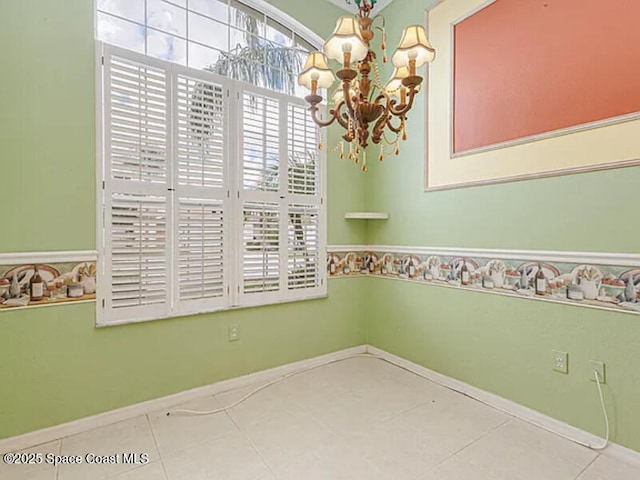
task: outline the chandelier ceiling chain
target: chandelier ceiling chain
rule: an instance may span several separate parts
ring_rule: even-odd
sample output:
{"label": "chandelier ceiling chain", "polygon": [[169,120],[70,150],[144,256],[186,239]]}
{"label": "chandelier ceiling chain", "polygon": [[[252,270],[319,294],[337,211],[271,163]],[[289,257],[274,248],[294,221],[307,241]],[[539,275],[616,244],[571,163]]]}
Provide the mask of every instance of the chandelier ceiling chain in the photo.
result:
{"label": "chandelier ceiling chain", "polygon": [[[370,17],[377,0],[354,0],[358,8],[358,15],[346,15],[339,18],[334,33],[324,44],[323,51],[311,52],[298,79],[299,84],[309,89],[311,93],[304,98],[310,105],[311,115],[315,123],[321,127],[327,127],[336,122],[346,131],[342,138],[350,144],[348,157],[359,163],[362,156],[362,169],[366,171],[366,149],[370,141],[381,146],[379,159],[383,161],[386,151],[383,144],[393,145],[395,155],[399,152],[398,143],[399,137],[406,141],[406,116],[413,106],[415,97],[420,90],[423,78],[416,73],[416,69],[435,58],[435,49],[430,45],[423,25],[411,25],[405,28],[401,41],[392,58],[395,69],[389,82],[382,87],[376,53],[371,48],[375,28],[381,32],[382,42],[383,62],[386,62],[386,39],[384,19],[381,15]],[[319,118],[320,103],[324,100],[318,93],[319,89],[329,89],[335,81],[336,75],[341,82],[333,97],[334,107],[329,110],[327,121]],[[328,65],[328,59],[340,62],[341,68],[334,74]],[[388,142],[385,131],[390,131],[396,135],[396,142]],[[381,18],[381,26],[373,26]]]}

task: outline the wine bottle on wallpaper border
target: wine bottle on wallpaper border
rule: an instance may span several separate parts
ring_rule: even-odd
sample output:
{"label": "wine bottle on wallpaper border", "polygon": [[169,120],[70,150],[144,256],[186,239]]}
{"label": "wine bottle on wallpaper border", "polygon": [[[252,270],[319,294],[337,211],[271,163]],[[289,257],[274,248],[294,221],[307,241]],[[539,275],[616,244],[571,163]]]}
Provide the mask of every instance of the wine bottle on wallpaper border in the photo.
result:
{"label": "wine bottle on wallpaper border", "polygon": [[535,277],[535,291],[536,295],[545,295],[547,287],[547,280],[542,268],[542,266],[538,263],[538,270]]}
{"label": "wine bottle on wallpaper border", "polygon": [[466,263],[466,259],[463,259],[463,265],[462,263],[460,278],[461,276],[461,284],[464,285],[469,285],[470,283],[470,273]]}
{"label": "wine bottle on wallpaper border", "polygon": [[34,268],[34,272],[29,282],[30,284],[30,301],[41,301],[44,296],[44,282],[39,272],[37,265]]}

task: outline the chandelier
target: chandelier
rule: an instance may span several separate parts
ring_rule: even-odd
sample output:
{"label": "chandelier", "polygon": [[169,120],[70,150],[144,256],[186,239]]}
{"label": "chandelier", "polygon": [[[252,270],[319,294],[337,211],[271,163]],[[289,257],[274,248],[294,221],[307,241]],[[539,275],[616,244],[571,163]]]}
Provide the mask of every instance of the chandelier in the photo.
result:
{"label": "chandelier", "polygon": [[[419,92],[423,78],[416,73],[416,69],[435,58],[435,50],[428,41],[424,27],[420,25],[411,25],[405,28],[401,41],[392,58],[395,69],[390,81],[383,87],[380,77],[377,55],[371,48],[371,42],[374,37],[374,29],[378,29],[382,34],[381,48],[383,53],[383,62],[387,62],[384,23],[384,17],[378,15],[372,18],[371,13],[377,0],[354,0],[358,7],[358,14],[339,17],[334,33],[323,45],[323,51],[310,52],[297,82],[311,91],[305,99],[310,105],[311,116],[317,125],[324,128],[336,122],[347,132],[342,137],[349,145],[348,158],[362,164],[362,170],[366,172],[366,149],[370,141],[380,145],[379,160],[383,160],[388,152],[399,153],[399,138],[406,140],[406,118],[413,105],[415,96]],[[318,89],[331,89],[336,75],[341,82],[333,96],[327,120],[319,118],[320,104],[323,100]],[[341,68],[334,74],[328,65],[328,60],[334,60],[340,63]],[[345,145],[342,141],[335,147],[340,149],[340,157],[345,158]],[[374,26],[379,18],[382,26]],[[387,130],[393,139],[388,138]]]}

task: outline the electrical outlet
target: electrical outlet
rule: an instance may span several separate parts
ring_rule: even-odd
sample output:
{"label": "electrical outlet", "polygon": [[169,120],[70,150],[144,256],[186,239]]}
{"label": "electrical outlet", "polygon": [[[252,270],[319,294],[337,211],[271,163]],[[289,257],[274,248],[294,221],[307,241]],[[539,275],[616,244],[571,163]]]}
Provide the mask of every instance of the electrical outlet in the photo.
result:
{"label": "electrical outlet", "polygon": [[554,363],[553,370],[561,373],[568,374],[568,353],[554,350],[553,353]]}
{"label": "electrical outlet", "polygon": [[605,363],[601,361],[591,360],[589,362],[589,379],[595,382],[595,376],[594,371],[598,372],[599,379],[601,384],[606,384],[606,378]]}
{"label": "electrical outlet", "polygon": [[237,325],[230,325],[228,328],[228,341],[233,342],[233,341],[237,341],[240,339],[239,332],[239,326]]}

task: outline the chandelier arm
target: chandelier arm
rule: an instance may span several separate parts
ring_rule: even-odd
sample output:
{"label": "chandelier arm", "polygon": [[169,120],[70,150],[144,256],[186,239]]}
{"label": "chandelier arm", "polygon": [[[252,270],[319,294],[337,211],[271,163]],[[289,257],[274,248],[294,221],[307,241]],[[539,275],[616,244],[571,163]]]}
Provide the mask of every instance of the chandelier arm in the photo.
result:
{"label": "chandelier arm", "polygon": [[381,89],[381,94],[375,101],[386,99],[386,110],[392,115],[397,117],[401,117],[405,115],[411,107],[410,104],[397,108],[395,107],[396,101],[383,89]]}
{"label": "chandelier arm", "polygon": [[355,112],[352,101],[350,93],[351,82],[346,80],[343,83],[343,100],[345,103],[347,108],[348,114],[351,118],[355,118]]}
{"label": "chandelier arm", "polygon": [[413,106],[414,100],[418,92],[417,88],[411,88],[408,93],[408,102],[403,106],[397,109],[393,108],[391,110],[394,115],[400,117],[405,115]]}
{"label": "chandelier arm", "polygon": [[330,110],[329,113],[331,116],[330,120],[323,121],[319,118],[317,114],[320,109],[315,105],[311,105],[310,109],[313,121],[320,127],[328,127],[336,121],[336,114],[335,109]]}
{"label": "chandelier arm", "polygon": [[348,123],[343,116],[345,114],[341,113],[341,109],[345,106],[345,102],[343,98],[333,111],[332,109],[335,120],[337,120],[340,125],[346,130],[348,130]]}
{"label": "chandelier arm", "polygon": [[387,118],[386,123],[390,130],[397,134],[399,134],[402,130],[403,126],[403,122],[405,119],[404,114],[399,117],[401,121],[400,125],[398,127],[394,127],[392,123],[392,117],[390,114]]}
{"label": "chandelier arm", "polygon": [[372,132],[372,140],[375,144],[379,143],[384,133],[384,126],[388,123],[390,116],[389,112],[386,109],[374,125]]}

